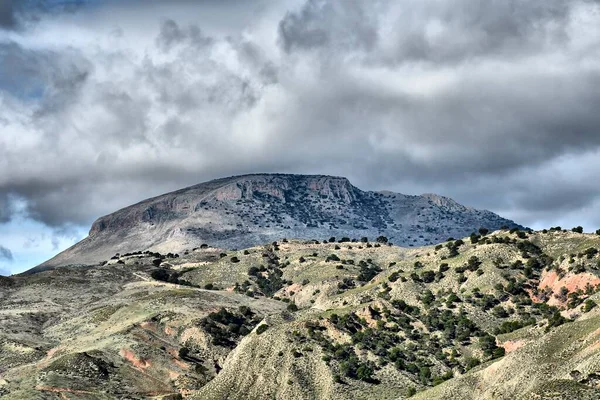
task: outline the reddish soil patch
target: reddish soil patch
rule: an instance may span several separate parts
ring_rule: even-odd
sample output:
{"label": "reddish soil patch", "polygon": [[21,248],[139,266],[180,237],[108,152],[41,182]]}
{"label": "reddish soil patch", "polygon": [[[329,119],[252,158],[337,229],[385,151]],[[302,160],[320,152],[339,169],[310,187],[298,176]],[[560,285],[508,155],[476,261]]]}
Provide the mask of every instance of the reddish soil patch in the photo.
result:
{"label": "reddish soil patch", "polygon": [[178,350],[174,348],[171,348],[167,349],[168,354],[169,354],[174,357],[178,357]]}
{"label": "reddish soil patch", "polygon": [[189,365],[184,362],[177,359],[172,359],[173,363],[174,363],[181,368],[186,370],[189,369]]}
{"label": "reddish soil patch", "polygon": [[176,334],[176,331],[172,328],[168,326],[167,325],[164,329],[165,334],[172,336]]}
{"label": "reddish soil patch", "polygon": [[597,342],[590,346],[589,349],[589,350],[594,351],[600,349],[600,341],[597,341]]}
{"label": "reddish soil patch", "polygon": [[297,284],[293,284],[286,288],[285,288],[282,290],[283,294],[288,295],[290,295],[291,292],[297,293],[302,290],[303,286],[300,284],[299,284],[295,283]]}
{"label": "reddish soil patch", "polygon": [[365,320],[369,326],[369,327],[374,328],[377,326],[377,320],[373,318],[369,309],[369,307],[366,307],[361,310],[357,312],[356,311],[356,315],[360,317],[365,319]]}
{"label": "reddish soil patch", "polygon": [[144,360],[137,357],[133,351],[123,348],[120,351],[120,355],[128,361],[135,367],[138,369],[144,370],[150,367],[152,365],[151,364],[148,360]]}
{"label": "reddish soil patch", "polygon": [[526,344],[525,340],[520,339],[522,340],[510,340],[506,342],[505,341],[502,345],[504,348],[506,353],[509,353],[518,349],[522,347]]}
{"label": "reddish soil patch", "polygon": [[542,290],[546,287],[550,287],[555,292],[559,290],[563,286],[567,288],[570,293],[580,289],[584,290],[588,284],[594,286],[600,284],[600,278],[590,273],[572,274],[566,274],[561,280],[555,270],[548,272],[544,272],[538,288]]}
{"label": "reddish soil patch", "polygon": [[[573,274],[569,273],[560,278],[556,271],[551,271],[549,272],[545,271],[542,275],[541,280],[537,288],[542,291],[549,287],[552,291],[552,296],[548,302],[551,305],[561,304],[561,302],[553,296],[554,294],[559,292],[562,287],[568,288],[567,289],[570,294],[580,289],[583,290],[589,285],[594,287],[600,284],[600,278],[594,275],[589,273]],[[535,301],[540,301],[540,298],[531,298]]]}
{"label": "reddish soil patch", "polygon": [[55,354],[63,349],[63,346],[58,346],[54,348],[53,348],[48,351],[46,357],[39,363],[38,368],[42,368],[48,365],[50,361],[54,356]]}
{"label": "reddish soil patch", "polygon": [[156,333],[157,331],[157,327],[155,323],[149,321],[145,321],[140,324],[141,329],[142,328]]}

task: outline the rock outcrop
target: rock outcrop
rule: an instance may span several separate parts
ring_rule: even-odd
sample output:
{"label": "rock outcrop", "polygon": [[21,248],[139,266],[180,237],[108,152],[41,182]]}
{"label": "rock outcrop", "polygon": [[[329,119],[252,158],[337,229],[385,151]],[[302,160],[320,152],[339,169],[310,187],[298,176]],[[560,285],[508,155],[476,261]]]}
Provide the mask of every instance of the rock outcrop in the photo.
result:
{"label": "rock outcrop", "polygon": [[163,252],[179,252],[199,246],[204,243],[225,248],[243,248],[283,238],[291,238],[324,240],[332,236],[355,238],[367,237],[372,240],[381,235],[388,237],[393,243],[403,246],[418,246],[442,241],[450,236],[463,237],[483,226],[492,230],[505,226],[514,227],[519,226],[491,212],[465,207],[448,198],[431,194],[412,196],[389,192],[372,192],[359,190],[345,178],[319,175],[256,174],[218,179],[146,200],[98,219],[92,226],[88,237],[35,269],[77,264],[93,264],[109,258],[117,252],[123,253],[141,250],[153,250]]}

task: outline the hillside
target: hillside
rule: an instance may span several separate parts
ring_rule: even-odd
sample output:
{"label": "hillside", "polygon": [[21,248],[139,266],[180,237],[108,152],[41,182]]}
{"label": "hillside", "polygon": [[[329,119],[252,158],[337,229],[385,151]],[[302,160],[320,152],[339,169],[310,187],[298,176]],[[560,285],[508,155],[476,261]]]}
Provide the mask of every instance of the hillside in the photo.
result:
{"label": "hillside", "polygon": [[448,198],[431,194],[412,196],[389,192],[368,192],[356,188],[345,178],[325,176],[269,174],[256,174],[219,179],[146,200],[98,219],[93,225],[87,238],[39,266],[35,271],[50,267],[80,264],[95,264],[117,252],[124,253],[142,249],[162,252],[180,252],[184,249],[198,247],[205,243],[229,249],[250,247],[287,237],[302,239],[323,239],[330,236],[375,238],[381,235],[386,236],[395,244],[409,247],[437,243],[451,236],[462,237],[482,227],[494,230],[506,226],[512,228],[518,225],[491,212],[465,207]]}
{"label": "hillside", "polygon": [[478,234],[418,248],[390,246],[382,238],[377,242],[333,238],[325,241],[285,240],[235,251],[207,246],[188,249],[176,255],[138,251],[113,256],[93,267],[68,267],[0,280],[0,395],[7,399],[110,399],[114,398],[197,399],[400,399],[410,397],[428,399],[502,399],[529,398],[594,399],[600,397],[600,311],[596,305],[600,298],[600,236],[557,230],[530,233],[514,229]]}

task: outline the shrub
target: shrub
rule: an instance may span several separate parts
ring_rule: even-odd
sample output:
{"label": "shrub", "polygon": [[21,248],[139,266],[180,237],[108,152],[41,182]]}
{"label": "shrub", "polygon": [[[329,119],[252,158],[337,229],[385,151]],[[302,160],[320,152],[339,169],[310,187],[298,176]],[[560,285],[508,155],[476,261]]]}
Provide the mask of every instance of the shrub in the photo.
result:
{"label": "shrub", "polygon": [[569,321],[569,320],[565,318],[561,315],[559,311],[557,311],[549,318],[548,319],[548,323],[545,331],[549,331],[552,327],[556,327],[561,325]]}
{"label": "shrub", "polygon": [[332,254],[328,256],[327,257],[325,261],[325,262],[334,261],[340,261],[339,257],[336,255],[334,254]]}
{"label": "shrub", "polygon": [[363,363],[357,368],[356,375],[359,380],[366,381],[371,381],[374,370],[369,364]]}
{"label": "shrub", "polygon": [[256,333],[259,335],[265,332],[269,327],[267,324],[262,324],[256,329]]}
{"label": "shrub", "polygon": [[429,367],[425,366],[419,369],[419,377],[421,381],[422,384],[426,385],[431,378],[431,371]]}
{"label": "shrub", "polygon": [[170,275],[165,269],[160,269],[158,270],[152,271],[151,276],[152,278],[156,280],[168,282]]}
{"label": "shrub", "polygon": [[181,348],[180,348],[178,353],[180,358],[186,358],[189,354],[190,350],[188,348],[184,347],[183,347]]}
{"label": "shrub", "polygon": [[507,311],[501,306],[497,305],[499,306],[495,306],[492,310],[492,313],[495,317],[500,318],[507,318],[509,315]]}
{"label": "shrub", "polygon": [[379,236],[376,240],[376,242],[381,243],[388,243],[388,238],[384,236]]}
{"label": "shrub", "polygon": [[473,357],[467,357],[465,360],[465,368],[467,371],[479,365],[480,363],[480,362],[477,358]]}
{"label": "shrub", "polygon": [[435,273],[432,271],[424,271],[421,275],[421,280],[425,283],[430,283],[434,281],[435,279]]}
{"label": "shrub", "polygon": [[594,300],[589,299],[585,301],[583,306],[582,309],[583,312],[586,313],[590,311],[595,307],[598,305],[593,301]]}
{"label": "shrub", "polygon": [[253,312],[247,307],[239,307],[238,312],[231,312],[222,307],[219,311],[211,313],[200,321],[200,324],[212,338],[212,344],[231,348],[235,347],[235,340],[249,333],[258,322],[258,317],[255,317]]}

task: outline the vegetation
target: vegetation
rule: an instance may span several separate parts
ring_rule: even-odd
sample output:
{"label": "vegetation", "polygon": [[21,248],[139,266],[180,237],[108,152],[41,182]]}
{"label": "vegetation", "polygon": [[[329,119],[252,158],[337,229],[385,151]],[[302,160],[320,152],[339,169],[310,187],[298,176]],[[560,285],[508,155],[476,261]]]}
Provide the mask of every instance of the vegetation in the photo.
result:
{"label": "vegetation", "polygon": [[[254,313],[248,306],[241,306],[235,313],[222,308],[217,312],[210,313],[208,316],[200,320],[200,324],[212,338],[212,342],[214,345],[232,348],[235,347],[237,339],[248,334],[259,322]],[[266,325],[262,324],[259,329]]]}
{"label": "vegetation", "polygon": [[[174,391],[187,390],[205,395],[204,386],[230,394],[226,381],[238,386],[238,375],[263,374],[265,382],[282,378],[289,390],[307,390],[307,398],[322,389],[313,377],[316,359],[322,359],[329,368],[318,372],[328,376],[340,398],[349,393],[365,393],[374,398],[401,398],[408,395],[418,398],[448,398],[436,395],[457,382],[495,382],[505,375],[489,373],[490,365],[501,369],[519,357],[525,368],[531,368],[523,355],[535,347],[528,342],[543,341],[547,375],[553,374],[554,358],[565,354],[564,345],[574,347],[587,343],[585,357],[561,360],[573,373],[575,384],[593,387],[585,382],[596,382],[578,362],[600,356],[590,345],[597,326],[597,280],[600,275],[600,236],[558,229],[535,232],[520,230],[489,232],[483,227],[464,240],[452,239],[442,244],[410,249],[386,246],[384,241],[332,237],[318,243],[292,240],[224,254],[213,248],[169,258],[154,254],[121,255],[101,267],[109,271],[94,275],[93,285],[86,284],[86,290],[101,284],[103,279],[116,279],[103,289],[119,293],[93,312],[94,317],[85,321],[86,310],[78,313],[69,328],[84,339],[89,329],[101,330],[116,325],[119,331],[109,338],[94,343],[116,343],[95,357],[106,361],[106,375],[118,374],[108,361],[117,364],[130,361],[144,365],[149,376],[167,369],[186,377],[170,381]],[[2,362],[6,366],[23,356],[8,358],[13,345],[3,335]],[[9,293],[23,286],[19,280],[32,278],[14,277],[3,288]],[[148,276],[167,284],[155,285],[135,284]],[[53,373],[36,376],[42,386],[55,379]],[[52,333],[58,337],[68,330],[62,325],[54,325]],[[50,348],[40,343],[39,361],[46,357]],[[301,380],[288,369],[300,366],[304,372]],[[544,383],[550,380],[536,377],[536,370],[527,369],[527,374]],[[73,347],[78,340],[68,339],[64,345]],[[272,389],[268,383],[260,384],[265,393]],[[78,371],[72,368],[66,376],[74,377]],[[495,386],[496,393],[503,393],[504,386]],[[76,286],[79,278],[71,280],[69,288]],[[519,379],[520,364],[512,376]],[[44,325],[55,322],[39,317]],[[505,356],[503,363],[489,363]],[[191,286],[184,289],[167,283]],[[36,322],[27,316],[28,327]],[[35,283],[49,278],[40,275]],[[483,369],[483,374],[468,371]],[[503,398],[515,398],[513,392]],[[459,390],[456,399],[465,393]]]}

